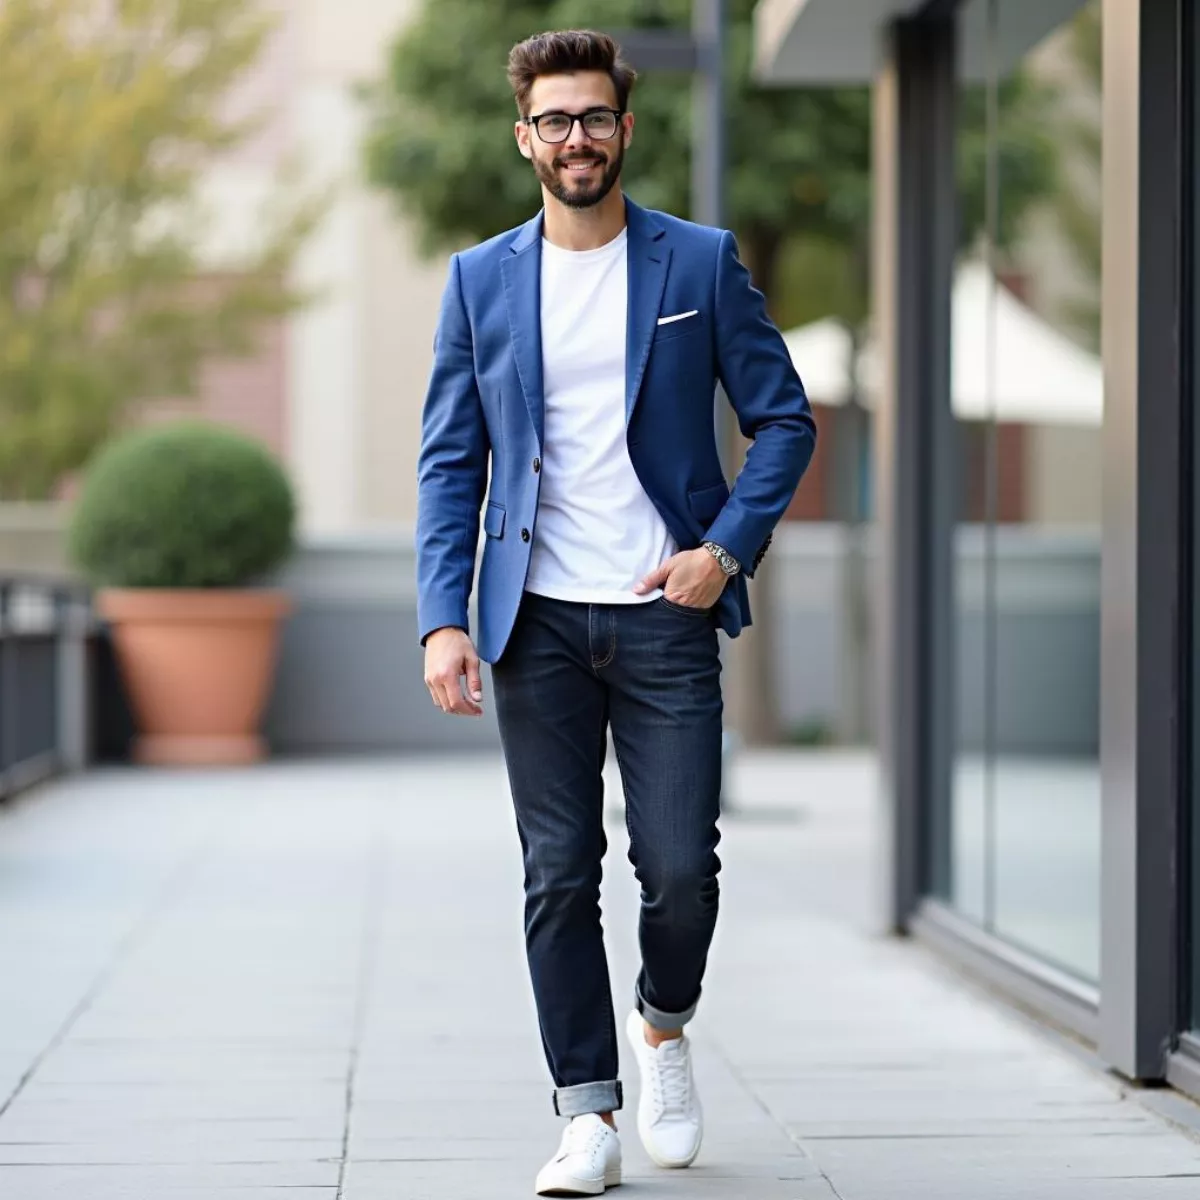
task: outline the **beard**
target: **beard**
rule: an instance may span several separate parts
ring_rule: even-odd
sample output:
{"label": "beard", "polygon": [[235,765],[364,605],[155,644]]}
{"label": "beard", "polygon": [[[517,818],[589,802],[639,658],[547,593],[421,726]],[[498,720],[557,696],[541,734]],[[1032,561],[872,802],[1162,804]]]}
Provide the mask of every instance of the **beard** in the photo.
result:
{"label": "beard", "polygon": [[[624,151],[624,134],[620,133],[620,144],[613,157],[607,158],[601,154],[574,153],[568,159],[555,156],[548,160],[534,159],[535,172],[539,180],[556,200],[568,207],[582,209],[592,207],[605,198],[617,182],[623,165]],[[585,184],[580,180],[573,180],[563,164],[570,161],[590,161],[604,164],[600,179],[594,183]]]}

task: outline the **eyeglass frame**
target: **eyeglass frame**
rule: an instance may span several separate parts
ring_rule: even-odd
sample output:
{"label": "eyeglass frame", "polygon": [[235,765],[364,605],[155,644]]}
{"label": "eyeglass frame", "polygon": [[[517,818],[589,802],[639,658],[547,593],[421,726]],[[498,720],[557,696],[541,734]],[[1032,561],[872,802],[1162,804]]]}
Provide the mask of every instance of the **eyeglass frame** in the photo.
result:
{"label": "eyeglass frame", "polygon": [[[579,113],[571,113],[564,110],[550,110],[534,115],[523,117],[522,121],[525,125],[533,127],[541,141],[547,145],[560,145],[570,140],[577,122],[586,138],[591,141],[606,142],[612,140],[620,130],[623,117],[627,114],[627,109],[618,109],[605,106],[596,106]],[[583,123],[587,117],[599,113],[610,113],[615,119],[614,132],[606,137],[594,137],[587,130]],[[565,117],[570,119],[570,124],[564,137],[558,141],[549,141],[541,133],[539,122],[543,119],[552,116]]]}

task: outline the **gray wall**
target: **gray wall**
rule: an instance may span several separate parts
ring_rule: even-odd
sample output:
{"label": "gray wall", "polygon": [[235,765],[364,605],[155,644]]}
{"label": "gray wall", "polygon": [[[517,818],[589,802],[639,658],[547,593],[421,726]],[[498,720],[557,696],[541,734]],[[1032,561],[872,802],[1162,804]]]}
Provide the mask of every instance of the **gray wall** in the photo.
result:
{"label": "gray wall", "polygon": [[66,508],[56,504],[30,504],[0,503],[0,570],[19,570],[27,573],[57,576],[68,573],[64,533]]}
{"label": "gray wall", "polygon": [[[498,735],[490,705],[481,719],[449,718],[435,709],[423,682],[423,651],[418,642],[415,597],[415,562],[411,536],[315,541],[304,546],[278,578],[293,594],[296,608],[284,629],[279,668],[264,725],[272,745],[279,753],[331,751],[489,749],[499,746]],[[492,694],[485,670],[485,696]]]}
{"label": "gray wall", "polygon": [[[433,708],[422,681],[422,652],[417,642],[411,541],[401,538],[307,545],[281,578],[296,596],[297,610],[285,632],[279,676],[268,716],[268,733],[279,750],[480,747],[496,746],[497,736],[490,708],[480,720],[448,720]],[[996,531],[995,613],[985,609],[985,544],[980,529],[960,529],[958,541],[958,738],[964,750],[982,749],[985,712],[994,704],[999,752],[1092,755],[1097,751],[1099,596],[1099,551],[1095,537],[1015,528]],[[810,727],[836,729],[845,702],[842,662],[849,662],[843,568],[845,539],[840,526],[805,525],[782,528],[774,543],[779,649],[778,700],[784,731]],[[994,680],[989,697],[986,630],[994,628]],[[871,653],[867,645],[862,668],[870,696]]]}
{"label": "gray wall", "polygon": [[[994,565],[988,579],[983,531],[960,528],[956,541],[957,675],[957,746],[966,752],[984,750],[986,713],[994,712],[997,752],[1097,757],[1099,752],[1100,572],[1099,533],[1055,533],[1014,528],[997,530]],[[990,590],[995,600],[990,608],[985,602]]]}
{"label": "gray wall", "polygon": [[[423,652],[417,641],[412,540],[402,537],[316,543],[305,546],[279,578],[294,594],[297,609],[285,629],[279,672],[267,719],[267,734],[280,752],[326,749],[402,749],[487,748],[498,746],[498,736],[488,698],[492,691],[485,667],[485,715],[479,719],[450,719],[434,709],[423,683]],[[783,530],[775,543],[780,565],[776,580],[787,602],[781,610],[781,662],[792,665],[778,673],[785,730],[804,723],[833,724],[838,701],[839,624],[836,604],[842,536],[835,526]]]}
{"label": "gray wall", "polygon": [[[391,535],[306,542],[277,580],[293,593],[296,609],[284,628],[279,668],[266,719],[266,731],[277,752],[491,749],[499,744],[490,705],[480,720],[448,719],[434,709],[423,684],[423,653],[417,641],[412,533],[400,531]],[[959,529],[957,543],[958,740],[965,751],[982,749],[985,713],[994,704],[999,752],[1093,755],[1097,752],[1099,632],[1099,543],[1095,535],[1013,527],[995,531],[995,613],[987,611],[986,545],[980,528]],[[842,728],[851,664],[844,590],[845,532],[839,525],[804,524],[781,527],[772,548],[772,586],[777,590],[778,700],[783,730]],[[0,569],[52,570],[61,562],[61,526],[57,512],[0,507]],[[873,700],[872,654],[866,645],[860,663],[861,685],[869,702]],[[994,676],[986,673],[988,627],[994,629]],[[874,578],[874,554],[868,537],[866,579]]]}

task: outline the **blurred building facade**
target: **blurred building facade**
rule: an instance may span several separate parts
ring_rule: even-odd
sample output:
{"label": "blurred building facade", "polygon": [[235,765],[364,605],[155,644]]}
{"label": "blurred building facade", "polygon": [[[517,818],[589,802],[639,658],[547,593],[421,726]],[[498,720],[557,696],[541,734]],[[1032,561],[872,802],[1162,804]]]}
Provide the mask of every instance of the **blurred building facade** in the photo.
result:
{"label": "blurred building facade", "polygon": [[264,113],[262,134],[213,167],[204,188],[214,220],[205,248],[215,264],[255,232],[250,218],[284,164],[295,157],[308,184],[336,188],[331,210],[297,263],[298,280],[320,292],[317,301],[267,334],[255,357],[211,365],[195,402],[156,404],[152,417],[197,412],[260,437],[285,459],[297,489],[305,535],[335,536],[409,524],[414,520],[419,417],[432,356],[432,344],[446,261],[419,256],[410,229],[387,197],[365,183],[360,155],[366,108],[354,89],[379,77],[388,45],[420,7],[417,0],[265,0],[277,15],[277,29],[263,55],[231,100],[236,109]]}
{"label": "blurred building facade", "polygon": [[[1200,1095],[1200,785],[1196,743],[1195,516],[1199,511],[1195,409],[1197,91],[1200,33],[1193,4],[1179,0],[759,0],[755,27],[757,73],[768,84],[872,84],[874,95],[874,335],[878,353],[872,415],[872,679],[884,798],[884,923],[922,936],[1093,1044],[1104,1062],[1132,1080],[1169,1082]],[[1002,97],[1016,78],[1038,76],[1066,81],[1067,104],[1045,110],[1045,129],[1058,151],[1057,190],[1013,245],[999,225],[1021,184]],[[1104,393],[1090,423],[1062,420],[1065,387],[1034,353],[1016,354],[1003,329],[1013,300],[1025,302],[1083,349],[1098,342]],[[977,246],[958,239],[965,112],[986,112],[987,230]],[[962,311],[955,281],[966,264],[983,261],[993,281]],[[1029,717],[1076,730],[1076,742],[1010,736]],[[964,420],[964,371],[977,382],[981,399]],[[1004,419],[1014,390],[1025,397],[1020,421]]]}

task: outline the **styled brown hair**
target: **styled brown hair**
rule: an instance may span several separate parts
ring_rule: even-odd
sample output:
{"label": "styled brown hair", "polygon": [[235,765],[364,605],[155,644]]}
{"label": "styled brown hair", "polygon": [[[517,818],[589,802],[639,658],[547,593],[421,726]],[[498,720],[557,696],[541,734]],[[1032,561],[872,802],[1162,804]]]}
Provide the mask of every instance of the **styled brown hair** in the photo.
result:
{"label": "styled brown hair", "polygon": [[620,46],[607,34],[587,30],[550,31],[535,35],[515,45],[510,52],[507,72],[521,117],[529,116],[529,95],[534,82],[540,76],[590,71],[606,72],[613,81],[620,110],[625,110],[636,76],[634,69],[621,58]]}

